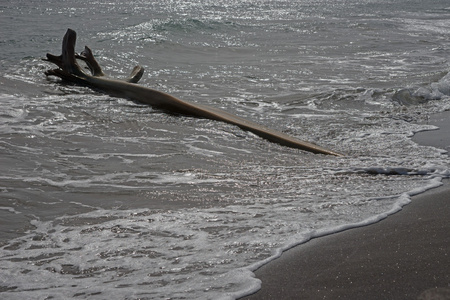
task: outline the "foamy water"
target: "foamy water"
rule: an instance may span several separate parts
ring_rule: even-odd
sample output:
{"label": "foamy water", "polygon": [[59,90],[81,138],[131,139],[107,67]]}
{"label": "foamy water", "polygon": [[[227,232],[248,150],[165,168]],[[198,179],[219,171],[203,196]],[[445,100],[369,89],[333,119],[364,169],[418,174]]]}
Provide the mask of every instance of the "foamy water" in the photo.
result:
{"label": "foamy water", "polygon": [[[6,5],[1,10],[0,70],[0,152],[0,297],[7,299],[40,299],[44,298],[119,299],[233,299],[258,289],[260,284],[250,271],[280,255],[281,251],[317,236],[373,222],[399,210],[413,195],[437,186],[450,175],[448,157],[444,150],[415,144],[410,137],[416,132],[435,128],[426,122],[430,114],[450,109],[450,79],[447,75],[449,8],[444,1],[427,2],[355,1],[332,5],[326,1],[207,2],[197,3],[170,1],[155,4],[140,1],[130,4],[89,2]],[[142,64],[147,70],[140,83],[187,100],[217,107],[347,155],[341,158],[316,155],[273,144],[229,124],[168,114],[152,108],[44,77],[43,72],[52,67],[39,59],[47,52],[59,54],[62,37],[69,26],[78,32],[78,51],[86,44],[93,49],[106,73],[124,78],[134,64]]]}

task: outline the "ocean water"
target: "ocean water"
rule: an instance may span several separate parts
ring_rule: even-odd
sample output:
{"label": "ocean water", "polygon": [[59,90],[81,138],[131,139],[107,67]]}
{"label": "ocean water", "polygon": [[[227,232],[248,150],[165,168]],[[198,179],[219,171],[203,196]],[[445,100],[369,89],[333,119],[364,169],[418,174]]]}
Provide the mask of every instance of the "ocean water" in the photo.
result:
{"label": "ocean water", "polygon": [[[449,41],[450,7],[447,1],[392,0],[204,1],[64,1],[2,1],[0,8],[0,299],[234,299],[257,290],[261,284],[251,271],[280,255],[281,251],[317,236],[374,222],[398,210],[410,201],[410,196],[440,185],[442,179],[450,177],[449,157],[443,150],[417,144],[410,139],[414,132],[437,129],[426,122],[431,114],[450,109]],[[169,93],[186,100],[214,106],[347,155],[341,158],[313,154],[280,146],[230,125],[214,121],[168,114],[160,110],[47,77],[42,73],[53,66],[41,60],[47,52],[60,55],[62,38],[68,27],[78,32],[77,51],[89,45],[107,74],[116,78],[125,77],[137,63],[147,69],[140,84]]]}

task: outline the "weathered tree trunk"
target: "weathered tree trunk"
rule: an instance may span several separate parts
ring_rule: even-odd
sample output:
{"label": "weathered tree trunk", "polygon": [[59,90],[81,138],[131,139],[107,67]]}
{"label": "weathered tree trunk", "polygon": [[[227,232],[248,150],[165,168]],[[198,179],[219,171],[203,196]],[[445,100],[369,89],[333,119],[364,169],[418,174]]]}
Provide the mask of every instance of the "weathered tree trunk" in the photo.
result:
{"label": "weathered tree trunk", "polygon": [[[141,86],[136,84],[142,76],[144,69],[137,65],[133,70],[129,78],[125,80],[118,80],[106,78],[100,66],[93,56],[92,52],[87,46],[80,55],[75,54],[76,32],[70,29],[68,29],[63,39],[62,48],[62,54],[58,56],[47,54],[47,61],[55,64],[60,68],[49,70],[45,73],[48,76],[52,75],[77,84],[94,87],[114,96],[123,97],[142,103],[148,104],[154,107],[177,113],[216,120],[234,124],[245,130],[252,132],[261,137],[273,142],[286,146],[316,153],[343,156],[338,153],[307,142],[302,141],[288,135],[265,127],[258,124],[236,116],[219,109],[194,103],[183,101],[165,93]],[[91,75],[84,72],[77,62],[77,59],[83,60],[89,68]]]}

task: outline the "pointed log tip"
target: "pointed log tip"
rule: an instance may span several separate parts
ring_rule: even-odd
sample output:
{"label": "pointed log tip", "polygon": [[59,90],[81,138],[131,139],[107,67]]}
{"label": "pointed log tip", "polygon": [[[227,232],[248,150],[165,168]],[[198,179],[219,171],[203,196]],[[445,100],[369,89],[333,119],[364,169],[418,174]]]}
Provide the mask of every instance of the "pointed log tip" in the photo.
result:
{"label": "pointed log tip", "polygon": [[75,54],[76,58],[84,61],[87,65],[90,70],[92,75],[96,77],[98,77],[105,76],[100,65],[99,64],[96,60],[91,49],[87,46],[85,46],[84,50],[79,54],[81,55]]}
{"label": "pointed log tip", "polygon": [[137,83],[142,77],[144,73],[145,69],[141,66],[138,65],[134,67],[130,75],[125,81],[126,81],[130,83]]}
{"label": "pointed log tip", "polygon": [[68,28],[66,32],[66,35],[75,35],[76,37],[76,31],[72,29]]}

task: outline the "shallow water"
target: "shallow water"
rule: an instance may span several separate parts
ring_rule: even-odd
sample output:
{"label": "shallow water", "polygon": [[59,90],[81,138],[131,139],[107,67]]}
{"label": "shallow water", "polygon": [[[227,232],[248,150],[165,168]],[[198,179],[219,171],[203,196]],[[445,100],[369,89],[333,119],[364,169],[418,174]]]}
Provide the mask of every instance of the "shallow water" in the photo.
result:
{"label": "shallow water", "polygon": [[[409,138],[415,132],[434,128],[425,122],[431,114],[449,109],[450,79],[447,75],[449,8],[445,1],[355,1],[333,4],[328,1],[215,1],[198,3],[185,1],[135,2],[131,4],[78,1],[31,1],[0,6],[0,97],[2,104],[0,111],[0,295],[6,299],[79,298],[205,299],[234,298],[259,288],[250,271],[279,254],[284,249],[318,235],[372,222],[408,203],[409,196],[440,184],[450,173],[448,157],[443,150],[418,145]],[[346,154],[343,158],[315,155],[273,144],[231,125],[208,120],[173,115],[122,99],[113,98],[87,88],[65,84],[42,74],[51,66],[40,59],[48,52],[59,55],[63,33],[70,27],[78,32],[78,50],[89,44],[106,72],[114,77],[125,77],[136,63],[147,68],[140,84],[170,93],[182,99],[218,107],[303,139]]]}

